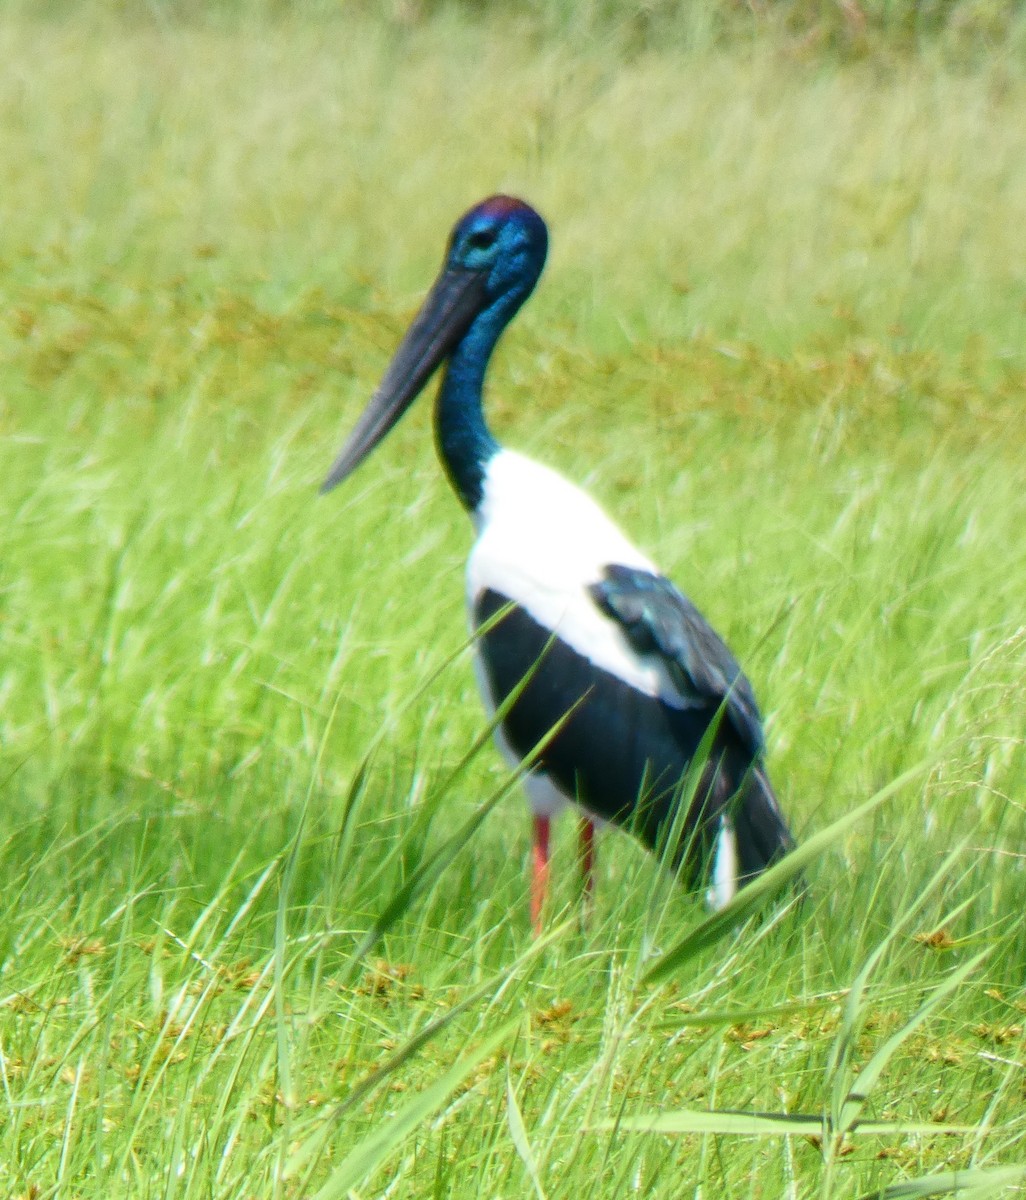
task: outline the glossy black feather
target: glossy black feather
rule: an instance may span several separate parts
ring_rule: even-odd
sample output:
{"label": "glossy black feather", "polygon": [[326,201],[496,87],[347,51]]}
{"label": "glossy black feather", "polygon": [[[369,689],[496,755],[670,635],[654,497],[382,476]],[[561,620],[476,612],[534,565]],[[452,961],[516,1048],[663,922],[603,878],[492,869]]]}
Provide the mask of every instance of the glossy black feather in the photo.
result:
{"label": "glossy black feather", "polygon": [[601,609],[619,623],[634,649],[642,654],[655,654],[663,660],[675,685],[689,701],[719,707],[725,700],[727,717],[754,757],[764,749],[761,718],[751,685],[725,643],[696,608],[667,578],[634,568],[611,564],[605,568],[605,578],[588,589]]}
{"label": "glossy black feather", "polygon": [[[683,866],[692,881],[700,877],[708,864],[723,813],[729,812],[734,822],[741,876],[753,876],[793,844],[749,738],[740,736],[732,721],[720,719],[725,691],[709,686],[701,693],[694,690],[690,707],[678,708],[641,692],[612,673],[595,666],[501,594],[487,589],[475,600],[474,621],[479,627],[502,614],[481,636],[481,654],[493,700],[499,704],[523,683],[523,689],[503,720],[503,735],[521,758],[559,726],[546,744],[538,765],[564,794],[595,814],[632,830],[650,850],[660,850],[684,796],[690,804],[669,857],[674,866]],[[690,780],[687,771],[708,732],[711,737],[698,781]]]}

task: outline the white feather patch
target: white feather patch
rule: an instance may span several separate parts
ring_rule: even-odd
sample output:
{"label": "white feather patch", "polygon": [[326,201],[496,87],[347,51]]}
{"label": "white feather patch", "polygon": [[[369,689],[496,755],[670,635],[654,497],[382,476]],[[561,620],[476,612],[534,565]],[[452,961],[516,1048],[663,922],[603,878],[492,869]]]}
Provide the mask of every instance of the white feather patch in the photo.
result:
{"label": "white feather patch", "polygon": [[720,821],[720,825],[716,840],[711,885],[707,893],[707,902],[713,910],[718,911],[724,908],[736,895],[738,888],[738,863],[735,830],[728,816],[723,816]]}
{"label": "white feather patch", "polygon": [[514,452],[502,449],[488,464],[483,499],[475,518],[479,536],[467,564],[467,590],[470,609],[484,589],[490,589],[520,605],[531,617],[595,665],[611,673],[646,695],[657,696],[675,707],[687,706],[658,657],[638,655],[616,623],[600,610],[586,589],[602,579],[605,566],[617,564],[659,574],[654,564],[636,548],[587,494],[564,479],[557,473]]}

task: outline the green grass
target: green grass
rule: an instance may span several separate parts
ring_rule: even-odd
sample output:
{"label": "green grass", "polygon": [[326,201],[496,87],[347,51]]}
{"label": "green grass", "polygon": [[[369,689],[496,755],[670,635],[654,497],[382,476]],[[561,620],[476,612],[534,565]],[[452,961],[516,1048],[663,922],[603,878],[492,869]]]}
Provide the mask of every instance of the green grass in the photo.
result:
{"label": "green grass", "polygon": [[[628,61],[600,37],[579,49],[496,20],[475,23],[444,11],[409,28],[363,18],[210,26],[104,19],[0,23],[0,497],[0,873],[0,1192],[18,1197],[579,1196],[863,1196],[908,1179],[1024,1162],[1026,892],[1022,456],[1026,75],[1009,49],[967,72],[922,59],[852,63],[797,55],[789,41]],[[804,842],[915,767],[921,770],[814,857],[806,909],[745,920],[712,940],[701,903],[678,893],[628,838],[603,837],[595,922],[580,930],[570,825],[560,831],[549,937],[534,945],[527,922],[525,808],[487,739],[465,644],[461,570],[471,533],[432,458],[425,403],[342,491],[318,500],[315,488],[436,267],[450,221],[477,196],[500,188],[523,192],[550,218],[554,247],[546,278],[496,361],[489,410],[499,435],[587,485],[697,602],[739,652],[767,714],[772,776]],[[816,1115],[822,1131],[744,1137],[726,1111]],[[873,1084],[856,1120],[969,1126],[969,1131],[860,1133],[846,1094],[854,1080]],[[675,945],[679,966],[659,985],[644,976]]]}

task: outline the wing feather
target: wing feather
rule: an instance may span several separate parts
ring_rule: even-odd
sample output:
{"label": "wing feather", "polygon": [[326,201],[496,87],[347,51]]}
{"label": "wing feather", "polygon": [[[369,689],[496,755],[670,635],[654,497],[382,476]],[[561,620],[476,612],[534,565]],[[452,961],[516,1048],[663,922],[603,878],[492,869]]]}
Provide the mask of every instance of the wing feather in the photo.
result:
{"label": "wing feather", "polygon": [[694,703],[718,707],[724,704],[726,716],[746,747],[757,757],[764,748],[761,716],[750,684],[730,650],[690,600],[665,577],[640,569],[615,564],[606,566],[603,579],[589,587],[590,594],[601,610],[618,623],[635,652],[659,657],[684,697]]}

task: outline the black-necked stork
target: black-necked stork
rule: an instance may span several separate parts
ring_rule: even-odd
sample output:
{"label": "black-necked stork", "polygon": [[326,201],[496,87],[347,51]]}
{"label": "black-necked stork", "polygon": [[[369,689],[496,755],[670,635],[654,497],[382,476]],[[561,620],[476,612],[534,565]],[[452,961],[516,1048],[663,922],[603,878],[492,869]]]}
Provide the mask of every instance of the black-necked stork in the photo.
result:
{"label": "black-necked stork", "polygon": [[542,218],[525,202],[498,194],[476,205],[456,223],[448,243],[443,269],[321,488],[325,492],[346,478],[394,426],[442,362],[446,365],[436,404],[434,425],[439,454],[451,484],[473,520],[477,536],[467,566],[467,594],[482,695],[491,713],[521,687],[496,732],[501,750],[514,765],[541,742],[545,747],[525,781],[533,817],[532,923],[538,930],[548,876],[550,819],[568,804],[580,810],[582,867],[590,891],[595,819],[627,827],[650,849],[662,849],[672,831],[669,860],[693,884],[708,879],[710,904],[722,908],[741,886],[794,845],[766,775],[761,719],[750,684],[726,645],[697,610],[626,537],[589,496],[551,470],[499,445],[485,422],[481,403],[485,372],[498,338],[533,289],[546,261],[548,234]]}

